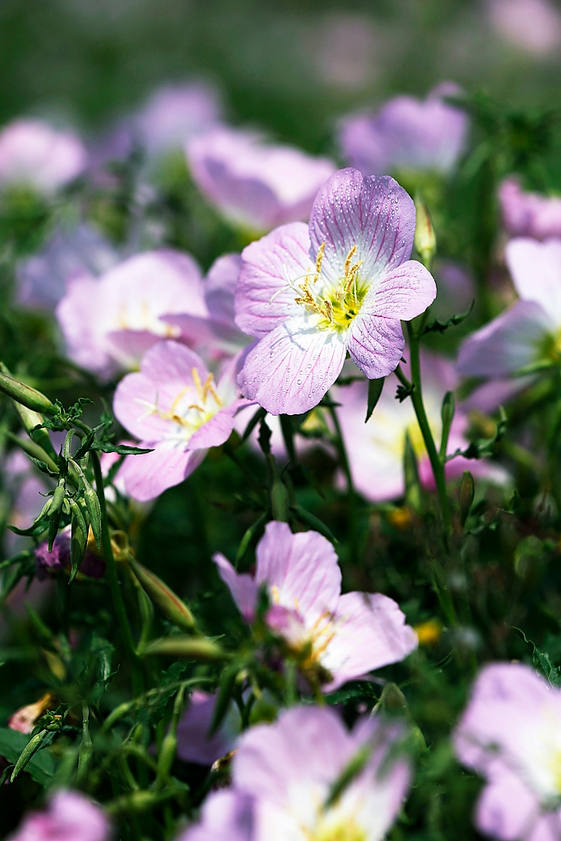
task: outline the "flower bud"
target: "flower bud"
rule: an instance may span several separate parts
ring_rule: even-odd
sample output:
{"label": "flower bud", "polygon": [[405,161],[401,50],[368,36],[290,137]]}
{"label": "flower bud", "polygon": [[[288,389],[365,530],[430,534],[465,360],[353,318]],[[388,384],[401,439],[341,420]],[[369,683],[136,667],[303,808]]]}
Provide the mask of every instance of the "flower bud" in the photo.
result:
{"label": "flower bud", "polygon": [[171,622],[187,631],[193,631],[195,624],[195,619],[187,606],[158,576],[136,561],[131,558],[130,565],[145,591]]}
{"label": "flower bud", "polygon": [[415,247],[421,258],[425,266],[429,267],[433,257],[436,252],[436,238],[434,230],[427,206],[418,193],[415,199],[415,205],[417,213],[414,239]]}
{"label": "flower bud", "polygon": [[55,411],[55,405],[44,394],[20,381],[12,377],[0,372],[0,390],[22,405],[37,412],[52,415]]}

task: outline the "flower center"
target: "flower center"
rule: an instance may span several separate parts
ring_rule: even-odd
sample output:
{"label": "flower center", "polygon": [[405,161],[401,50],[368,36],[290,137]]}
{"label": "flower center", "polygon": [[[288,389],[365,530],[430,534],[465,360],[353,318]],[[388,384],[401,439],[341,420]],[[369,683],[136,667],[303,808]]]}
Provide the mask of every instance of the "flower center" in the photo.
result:
{"label": "flower center", "polygon": [[117,320],[117,327],[121,330],[145,330],[160,336],[168,338],[177,337],[180,333],[180,329],[163,321],[155,314],[147,301],[143,299],[138,302],[131,302],[123,303],[120,308]]}
{"label": "flower center", "polygon": [[209,372],[203,384],[198,371],[194,366],[191,370],[192,384],[185,386],[174,398],[168,410],[164,410],[158,407],[156,397],[156,403],[148,403],[142,400],[137,401],[147,406],[147,416],[156,414],[162,419],[172,421],[176,426],[176,431],[180,433],[183,440],[187,439],[222,408],[223,403],[215,388],[213,375]]}
{"label": "flower center", "polygon": [[368,284],[360,279],[359,272],[362,260],[355,261],[357,248],[356,244],[350,249],[345,260],[343,277],[339,281],[336,286],[322,287],[318,291],[317,287],[321,274],[321,270],[325,247],[324,241],[318,250],[314,273],[306,275],[304,282],[297,287],[299,294],[295,299],[296,303],[303,305],[307,311],[319,315],[320,319],[317,326],[321,329],[330,329],[340,332],[348,328],[360,310],[368,289]]}
{"label": "flower center", "polygon": [[329,819],[329,813],[315,829],[310,832],[309,836],[309,841],[366,841],[367,837],[365,830],[361,827],[352,819],[338,818],[334,821]]}

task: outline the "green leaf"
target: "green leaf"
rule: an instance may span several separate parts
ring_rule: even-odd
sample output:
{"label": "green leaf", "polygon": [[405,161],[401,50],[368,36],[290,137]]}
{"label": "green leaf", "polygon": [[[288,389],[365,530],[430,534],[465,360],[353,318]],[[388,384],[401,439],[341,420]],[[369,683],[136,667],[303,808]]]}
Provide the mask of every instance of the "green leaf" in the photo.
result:
{"label": "green leaf", "polygon": [[[51,754],[44,750],[34,754],[26,764],[25,769],[37,783],[45,787],[49,787],[53,780],[56,769],[56,764]],[[5,727],[0,727],[0,754],[9,762],[15,765],[18,759],[30,741],[27,735]]]}
{"label": "green leaf", "polygon": [[381,395],[385,379],[386,378],[370,379],[368,385],[367,410],[365,420],[366,424],[368,422]]}

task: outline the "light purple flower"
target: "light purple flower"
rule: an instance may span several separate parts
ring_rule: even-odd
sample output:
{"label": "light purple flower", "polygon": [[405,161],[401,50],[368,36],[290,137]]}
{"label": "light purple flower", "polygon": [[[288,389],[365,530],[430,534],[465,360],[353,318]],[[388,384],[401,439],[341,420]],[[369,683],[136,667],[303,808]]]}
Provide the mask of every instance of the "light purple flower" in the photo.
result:
{"label": "light purple flower", "polygon": [[154,498],[166,489],[183,481],[203,460],[208,448],[224,443],[232,432],[236,411],[247,405],[247,401],[238,399],[233,377],[235,362],[230,363],[216,384],[202,359],[187,347],[174,341],[160,341],[143,356],[139,372],[126,375],[116,389],[114,400],[114,413],[122,425],[134,436],[140,439],[140,447],[154,449],[151,453],[128,456],[120,469],[119,476],[129,494],[136,499],[142,501]]}
{"label": "light purple flower", "polygon": [[497,663],[485,667],[477,678],[469,704],[455,732],[454,740],[456,753],[461,762],[481,774],[488,781],[477,806],[476,824],[482,832],[505,841],[556,841],[561,835],[561,810],[559,806],[561,791],[561,689],[553,687],[526,665],[510,663]]}
{"label": "light purple flower", "polygon": [[561,237],[561,197],[547,196],[523,190],[515,178],[507,178],[501,185],[499,189],[499,199],[504,225],[509,235],[519,237],[528,237],[539,240],[544,240],[550,238]]}
{"label": "light purple flower", "polygon": [[219,791],[211,795],[205,802],[199,824],[188,829],[180,835],[177,841],[227,841],[258,841],[254,798],[249,794],[231,790],[227,791]]}
{"label": "light purple flower", "polygon": [[71,228],[61,227],[54,232],[41,251],[26,259],[19,262],[16,269],[18,288],[18,301],[23,305],[51,311],[65,294],[68,284],[80,277],[95,277],[106,271],[118,261],[118,255],[116,250],[93,226],[83,223]]}
{"label": "light purple flower", "polygon": [[86,163],[86,151],[78,137],[71,132],[56,130],[42,121],[30,119],[20,119],[8,124],[0,132],[0,190],[13,186],[28,186],[40,193],[50,195],[66,184],[82,172]]}
{"label": "light purple flower", "polygon": [[210,83],[203,81],[193,81],[188,83],[166,84],[155,90],[133,119],[134,130],[140,142],[150,156],[160,155],[176,148],[181,149],[183,145],[197,135],[208,130],[220,121],[222,114],[222,108],[218,91]]}
{"label": "light purple flower", "polygon": [[205,314],[198,315],[188,312],[179,314],[167,313],[162,317],[166,323],[179,328],[179,335],[182,340],[198,349],[204,349],[205,357],[209,359],[219,359],[237,354],[249,341],[247,336],[236,326],[234,311],[234,295],[242,263],[240,255],[232,253],[217,258],[211,266],[203,283],[203,290]]}
{"label": "light purple flower", "polygon": [[325,158],[314,158],[295,148],[267,143],[257,134],[223,126],[197,137],[186,145],[186,155],[193,179],[203,193],[224,215],[235,223],[255,231],[266,231],[278,225],[308,218],[314,198],[319,188],[336,170],[333,162]]}
{"label": "light purple flower", "polygon": [[[233,787],[227,798],[223,792],[209,798],[205,805],[202,825],[187,831],[180,841],[288,841],[333,841],[345,838],[349,841],[381,841],[395,819],[404,799],[410,780],[409,762],[402,756],[388,757],[403,733],[397,726],[390,727],[375,717],[357,722],[352,732],[347,731],[335,712],[326,708],[296,707],[283,712],[275,724],[254,726],[241,737],[233,762]],[[370,752],[364,766],[332,804],[327,803],[333,786],[357,755],[366,751]],[[234,810],[235,802],[247,812],[243,824]]]}
{"label": "light purple flower", "polygon": [[209,732],[217,699],[216,693],[212,694],[196,689],[191,695],[189,705],[179,721],[177,732],[177,752],[179,757],[185,761],[205,765],[210,765],[233,749],[236,737],[241,728],[240,717],[236,707],[231,703],[227,714],[220,727],[213,735],[209,736]]}
{"label": "light purple flower", "polygon": [[459,93],[459,89],[451,83],[444,83],[433,90],[424,101],[408,96],[399,96],[390,100],[376,112],[351,115],[342,121],[339,132],[339,141],[345,160],[368,176],[374,173],[424,171],[447,174],[454,168],[465,147],[470,123],[465,112],[445,102],[442,97]]}
{"label": "light purple flower", "polygon": [[[394,499],[403,495],[405,488],[403,461],[406,434],[417,457],[421,483],[432,488],[434,481],[431,466],[410,398],[400,402],[395,397],[398,381],[392,377],[385,382],[381,396],[369,420],[365,423],[368,389],[366,382],[355,382],[348,386],[337,388],[333,396],[339,404],[338,413],[355,486],[367,499],[377,502]],[[429,425],[438,447],[442,431],[441,404],[446,391],[454,391],[459,383],[452,363],[445,358],[424,352],[421,357],[423,397]],[[446,473],[448,479],[460,476],[465,469],[497,481],[504,481],[505,475],[501,469],[481,461],[469,460],[459,456],[447,462]],[[457,403],[448,441],[448,454],[467,447],[466,431],[468,426],[468,415],[461,403]]]}
{"label": "light purple flower", "polygon": [[189,255],[170,250],[158,250],[135,255],[112,268],[98,279],[79,277],[70,284],[66,294],[57,307],[56,314],[65,339],[70,357],[85,368],[105,377],[110,377],[120,370],[136,367],[143,353],[160,339],[180,336],[181,330],[164,319],[166,314],[187,312],[196,315],[206,316],[207,311],[203,296],[201,275],[198,266]]}
{"label": "light purple flower", "polygon": [[238,574],[224,556],[216,554],[214,560],[240,611],[248,623],[254,620],[259,587],[265,585],[271,602],[266,618],[268,624],[293,651],[307,653],[302,668],[323,671],[330,691],[348,680],[359,677],[374,669],[403,659],[418,645],[414,630],[405,624],[405,616],[393,600],[383,595],[352,592],[341,595],[341,574],[334,548],[322,535],[312,531],[292,534],[286,522],[270,522],[257,548],[257,565],[255,575]]}
{"label": "light purple flower", "polygon": [[556,7],[547,0],[487,0],[487,11],[492,26],[505,40],[509,41],[514,45],[536,56],[546,55],[557,49],[561,41],[561,15]]}
{"label": "light purple flower", "polygon": [[416,217],[414,204],[409,196],[391,177],[364,177],[355,169],[340,170],[321,188],[315,200],[309,226],[299,223],[283,226],[243,249],[243,263],[236,291],[236,320],[239,327],[259,340],[247,353],[239,380],[243,395],[256,401],[273,414],[300,414],[316,406],[337,378],[348,353],[368,378],[386,377],[399,363],[405,345],[400,320],[409,320],[424,311],[434,298],[437,290],[431,274],[418,262],[409,260],[412,248]]}
{"label": "light purple flower", "polygon": [[29,814],[15,834],[10,836],[9,841],[108,841],[111,834],[109,822],[100,807],[79,792],[60,790],[52,797],[46,811]]}
{"label": "light purple flower", "polygon": [[549,240],[541,244],[534,240],[521,238],[512,240],[506,245],[506,260],[520,300],[503,313],[465,340],[460,349],[458,360],[458,371],[464,376],[500,377],[512,374],[538,363],[559,360],[561,349],[561,240]]}

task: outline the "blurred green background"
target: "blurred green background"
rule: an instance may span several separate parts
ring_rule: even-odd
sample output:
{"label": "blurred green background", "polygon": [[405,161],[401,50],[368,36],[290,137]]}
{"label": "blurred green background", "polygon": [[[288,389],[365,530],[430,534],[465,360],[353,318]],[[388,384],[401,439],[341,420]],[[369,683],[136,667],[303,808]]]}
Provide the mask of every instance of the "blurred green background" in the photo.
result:
{"label": "blurred green background", "polygon": [[[507,104],[557,105],[561,91],[561,34],[543,11],[544,0],[506,0],[500,4],[508,22],[498,29],[496,0],[382,0],[378,2],[320,2],[302,0],[269,4],[253,0],[164,0],[24,0],[2,0],[0,7],[0,122],[22,114],[55,115],[89,131],[134,108],[153,87],[168,80],[181,80],[192,75],[205,75],[222,87],[231,118],[236,121],[260,122],[279,136],[310,149],[325,148],[337,116],[358,106],[377,104],[395,92],[423,93],[445,78],[469,87],[482,88]],[[523,32],[514,38],[503,30],[515,26]]]}

